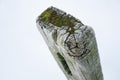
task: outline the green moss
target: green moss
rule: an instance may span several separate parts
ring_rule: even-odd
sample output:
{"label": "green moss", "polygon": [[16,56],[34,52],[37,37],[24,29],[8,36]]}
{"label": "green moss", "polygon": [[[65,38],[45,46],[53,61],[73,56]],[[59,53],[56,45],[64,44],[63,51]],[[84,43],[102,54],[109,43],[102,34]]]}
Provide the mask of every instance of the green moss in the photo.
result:
{"label": "green moss", "polygon": [[41,21],[53,24],[54,25],[59,27],[64,26],[68,26],[73,27],[74,26],[76,21],[78,21],[72,16],[65,15],[67,14],[65,12],[64,15],[59,13],[51,8],[48,8],[47,10],[43,12],[39,18],[40,18],[40,22]]}
{"label": "green moss", "polygon": [[48,21],[51,15],[51,11],[49,9],[45,11],[39,16],[39,19],[42,21]]}
{"label": "green moss", "polygon": [[49,18],[51,14],[49,12],[45,12],[47,13],[44,15],[44,18],[48,19]]}
{"label": "green moss", "polygon": [[60,60],[66,72],[70,75],[72,75],[72,74],[65,60],[63,56],[60,55],[60,53],[57,53],[58,57]]}

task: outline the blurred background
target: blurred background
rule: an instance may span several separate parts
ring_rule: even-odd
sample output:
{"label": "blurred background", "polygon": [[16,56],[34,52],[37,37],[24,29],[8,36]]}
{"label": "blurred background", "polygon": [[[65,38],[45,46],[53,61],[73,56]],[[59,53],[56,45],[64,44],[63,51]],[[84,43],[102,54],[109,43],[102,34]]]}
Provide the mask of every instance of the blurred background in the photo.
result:
{"label": "blurred background", "polygon": [[36,26],[36,22],[37,16],[41,14],[45,9],[51,6],[57,7],[58,8],[70,14],[79,19],[85,24],[93,27],[94,30],[96,34],[96,36],[101,62],[103,72],[104,76],[104,80],[120,80],[120,50],[120,0],[0,0],[0,80],[67,80],[66,78],[58,66],[52,55],[48,49],[47,45],[46,44],[38,30]]}

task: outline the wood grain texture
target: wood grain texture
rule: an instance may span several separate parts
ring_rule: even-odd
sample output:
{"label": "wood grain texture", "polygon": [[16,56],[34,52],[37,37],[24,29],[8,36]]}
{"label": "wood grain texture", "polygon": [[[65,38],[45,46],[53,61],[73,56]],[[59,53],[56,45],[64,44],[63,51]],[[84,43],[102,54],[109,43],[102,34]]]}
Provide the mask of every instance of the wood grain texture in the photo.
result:
{"label": "wood grain texture", "polygon": [[74,17],[54,7],[50,7],[41,14],[38,18],[36,22],[39,30],[48,46],[52,54],[57,62],[59,66],[66,76],[68,80],[103,80],[103,76],[101,68],[99,55],[95,37],[95,34],[92,28],[83,24],[83,23]]}

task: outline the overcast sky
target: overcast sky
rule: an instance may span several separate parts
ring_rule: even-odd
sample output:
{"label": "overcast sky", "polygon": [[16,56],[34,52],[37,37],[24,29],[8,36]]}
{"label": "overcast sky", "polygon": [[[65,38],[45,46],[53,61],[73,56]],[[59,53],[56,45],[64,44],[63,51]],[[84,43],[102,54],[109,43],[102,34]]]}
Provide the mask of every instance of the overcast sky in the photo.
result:
{"label": "overcast sky", "polygon": [[67,80],[66,78],[58,66],[56,62],[48,49],[46,44],[38,30],[36,26],[36,19],[39,14],[47,8],[51,6],[57,7],[79,19],[85,24],[93,27],[94,30],[96,34],[97,41],[101,62],[102,68],[105,80],[120,80],[120,27],[120,0],[0,0],[0,80]]}

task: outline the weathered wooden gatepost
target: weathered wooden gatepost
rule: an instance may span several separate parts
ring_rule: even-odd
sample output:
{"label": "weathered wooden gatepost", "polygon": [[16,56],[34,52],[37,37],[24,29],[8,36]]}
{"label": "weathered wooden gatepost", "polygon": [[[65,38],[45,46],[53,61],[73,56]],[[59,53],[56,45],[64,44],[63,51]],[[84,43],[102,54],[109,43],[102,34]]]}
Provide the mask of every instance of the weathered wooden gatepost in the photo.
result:
{"label": "weathered wooden gatepost", "polygon": [[37,26],[48,46],[55,59],[62,70],[66,76],[68,80],[103,80],[103,76],[100,63],[100,60],[97,47],[95,36],[95,34],[92,28],[86,25],[85,25],[80,21],[74,17],[54,7],[50,7],[41,14],[38,18],[36,22],[37,24]]}

